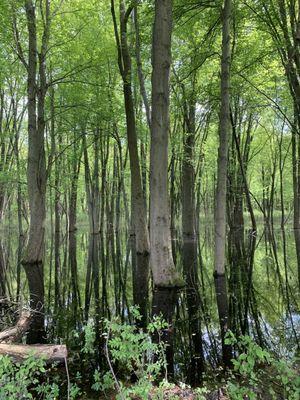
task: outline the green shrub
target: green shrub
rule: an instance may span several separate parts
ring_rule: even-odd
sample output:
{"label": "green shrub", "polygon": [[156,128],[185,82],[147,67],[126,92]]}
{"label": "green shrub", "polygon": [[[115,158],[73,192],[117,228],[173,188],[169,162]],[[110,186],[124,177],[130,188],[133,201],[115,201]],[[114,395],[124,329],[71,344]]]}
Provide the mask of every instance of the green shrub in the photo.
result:
{"label": "green shrub", "polygon": [[287,400],[298,400],[300,397],[300,377],[290,360],[281,359],[279,360],[266,350],[263,349],[248,336],[243,336],[237,339],[232,333],[229,333],[226,339],[226,344],[234,345],[238,349],[239,355],[236,359],[232,360],[233,364],[233,370],[230,378],[227,384],[227,390],[231,400],[242,400],[246,398],[253,400],[259,398],[265,398],[274,399],[283,398]]}
{"label": "green shrub", "polygon": [[[47,373],[45,362],[42,358],[30,355],[21,362],[16,363],[8,356],[0,356],[0,400],[27,400],[32,399],[51,400],[62,399],[60,389],[59,376],[54,376]],[[70,385],[68,396],[68,399],[73,400],[78,396],[79,390],[76,385]]]}
{"label": "green shrub", "polygon": [[[122,324],[117,318],[111,321],[105,320],[106,331],[105,336],[106,343],[105,348],[106,356],[109,366],[110,371],[101,376],[99,371],[95,371],[93,390],[106,391],[115,388],[118,392],[118,399],[127,399],[131,396],[137,396],[142,399],[148,399],[148,395],[153,383],[163,372],[166,380],[167,376],[167,366],[165,356],[165,346],[164,342],[160,340],[162,331],[169,326],[161,318],[155,317],[145,331],[136,327],[136,325]],[[129,380],[134,375],[137,381],[134,385],[127,386],[123,383],[122,378]],[[137,322],[141,317],[136,308],[132,308],[131,312]],[[157,343],[152,340],[154,333],[158,338]]]}

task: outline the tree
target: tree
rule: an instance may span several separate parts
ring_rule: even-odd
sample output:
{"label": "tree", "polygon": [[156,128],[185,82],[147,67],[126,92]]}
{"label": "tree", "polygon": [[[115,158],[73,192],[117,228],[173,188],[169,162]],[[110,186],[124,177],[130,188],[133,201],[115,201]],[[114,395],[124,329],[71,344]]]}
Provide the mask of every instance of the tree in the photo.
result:
{"label": "tree", "polygon": [[[151,134],[150,173],[150,260],[153,277],[154,289],[152,310],[155,315],[162,313],[165,320],[171,323],[176,297],[176,289],[183,284],[174,265],[172,254],[168,189],[168,148],[169,126],[169,79],[171,60],[172,9],[172,0],[155,0],[155,17],[153,29],[152,54],[152,101]],[[169,328],[166,339],[169,343],[169,360],[172,365],[171,329]]]}
{"label": "tree", "polygon": [[217,302],[221,333],[223,360],[225,366],[229,366],[231,362],[231,347],[225,344],[225,335],[229,328],[228,323],[228,299],[225,270],[226,258],[226,254],[225,250],[226,244],[226,208],[227,186],[228,158],[228,146],[230,127],[230,65],[231,61],[230,52],[230,25],[232,6],[231,0],[225,0],[222,15],[222,52],[221,75],[221,101],[219,119],[219,144],[218,157],[216,198],[215,213],[215,238],[214,261],[214,271]]}
{"label": "tree", "polygon": [[299,42],[300,38],[299,17],[299,3],[295,1],[290,1],[288,6],[284,0],[269,0],[263,2],[264,16],[259,15],[262,20],[267,26],[276,46],[284,68],[293,104],[294,115],[292,121],[292,136],[291,140],[292,146],[292,163],[293,185],[294,197],[293,201],[294,215],[294,235],[296,250],[298,270],[298,283],[300,288],[300,190],[299,167],[300,161],[299,157],[300,145],[299,137],[300,125],[300,94],[299,73],[300,59]]}
{"label": "tree", "polygon": [[197,245],[196,222],[195,193],[195,172],[194,165],[195,159],[196,125],[196,99],[195,92],[196,78],[195,73],[191,75],[191,88],[186,89],[182,83],[183,97],[183,155],[181,176],[182,184],[182,228],[183,246],[182,251],[183,263],[183,267],[186,280],[187,302],[190,323],[190,328],[193,344],[191,358],[190,378],[193,383],[199,383],[204,369],[204,359],[202,337],[201,324],[199,316],[201,308],[198,267],[199,267]]}
{"label": "tree", "polygon": [[146,324],[149,271],[149,239],[147,219],[147,212],[144,199],[142,181],[140,163],[138,152],[138,144],[136,124],[136,119],[134,107],[134,100],[132,90],[132,74],[131,59],[127,36],[127,30],[128,20],[134,9],[134,4],[132,1],[126,10],[124,0],[120,0],[120,34],[119,31],[115,11],[114,0],[111,0],[111,9],[118,54],[118,63],[119,69],[123,82],[123,89],[125,108],[127,132],[127,137],[129,153],[131,177],[131,198],[132,222],[134,233],[135,246],[133,250],[136,254],[136,258],[137,264],[133,272],[134,302],[140,307],[140,311],[143,317],[143,324]]}
{"label": "tree", "polygon": [[30,214],[30,227],[28,240],[24,256],[22,262],[24,266],[27,276],[30,294],[30,303],[33,313],[30,330],[28,337],[28,341],[32,343],[43,341],[44,327],[44,281],[43,266],[46,211],[45,205],[46,197],[46,183],[47,177],[46,168],[44,132],[45,128],[45,98],[47,90],[46,71],[46,60],[50,30],[50,0],[46,0],[40,4],[42,14],[44,17],[44,26],[40,51],[38,51],[38,45],[36,11],[35,4],[30,0],[25,0],[25,5],[28,34],[28,62],[23,57],[23,53],[19,53],[27,70],[28,123],[28,164],[27,169],[28,191]]}

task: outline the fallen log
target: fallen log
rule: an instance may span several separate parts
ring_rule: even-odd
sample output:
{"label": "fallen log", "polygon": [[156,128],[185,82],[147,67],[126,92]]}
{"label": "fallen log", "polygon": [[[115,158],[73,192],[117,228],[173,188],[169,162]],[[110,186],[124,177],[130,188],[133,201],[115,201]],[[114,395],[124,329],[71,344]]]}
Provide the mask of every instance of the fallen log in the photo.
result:
{"label": "fallen log", "polygon": [[9,342],[9,343],[13,342],[17,342],[21,340],[22,338],[26,333],[29,327],[31,318],[31,314],[28,310],[23,310],[21,314],[19,319],[14,327],[6,329],[1,332],[0,333],[0,343],[3,342]]}
{"label": "fallen log", "polygon": [[0,355],[9,355],[15,362],[19,362],[23,360],[28,356],[32,354],[36,357],[42,357],[48,365],[54,362],[65,362],[67,355],[67,349],[65,345],[39,345],[41,344],[31,345],[15,344],[16,342],[20,342],[27,332],[30,326],[32,315],[31,311],[23,310],[15,326],[4,330],[0,332]]}
{"label": "fallen log", "polygon": [[65,345],[31,345],[9,344],[0,344],[0,355],[7,355],[13,358],[14,362],[19,362],[23,360],[30,355],[34,355],[36,357],[42,357],[48,365],[54,362],[65,362],[67,355],[67,349]]}

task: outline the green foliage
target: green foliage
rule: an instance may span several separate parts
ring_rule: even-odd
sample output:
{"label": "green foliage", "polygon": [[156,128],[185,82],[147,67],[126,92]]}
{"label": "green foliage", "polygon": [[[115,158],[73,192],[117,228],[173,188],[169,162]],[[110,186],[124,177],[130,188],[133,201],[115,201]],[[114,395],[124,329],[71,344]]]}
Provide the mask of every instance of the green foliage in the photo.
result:
{"label": "green foliage", "polygon": [[[39,379],[41,374],[45,374],[45,363],[41,358],[37,358],[30,356],[22,363],[14,363],[9,356],[0,356],[0,398],[9,400],[26,399],[33,399],[32,391],[30,389],[34,386],[36,386],[36,392],[43,396],[41,398],[46,399],[55,398],[55,394],[58,388],[56,384],[50,385],[46,382],[43,384],[39,384]],[[48,396],[52,395],[52,397]]]}
{"label": "green foliage", "polygon": [[[117,319],[111,321],[105,320],[106,334],[106,355],[111,371],[101,376],[100,371],[95,371],[93,389],[99,391],[106,391],[115,387],[119,392],[118,399],[126,399],[133,395],[143,399],[148,399],[148,394],[152,387],[152,383],[164,372],[165,378],[167,378],[167,368],[165,354],[165,344],[161,339],[162,330],[168,327],[167,323],[163,321],[160,317],[155,317],[148,326],[146,330],[140,329],[135,325],[123,324]],[[120,380],[125,377],[128,378],[134,375],[137,380],[135,385],[128,387]],[[132,308],[131,313],[134,317],[137,323],[141,318],[137,308]],[[158,339],[155,343],[153,339],[154,334]]]}
{"label": "green foliage", "polygon": [[102,375],[101,374],[99,370],[95,370],[94,375],[94,384],[92,385],[92,389],[96,391],[103,392],[105,392],[113,388],[114,386],[114,381],[110,372],[108,372]]}
{"label": "green foliage", "polygon": [[[94,383],[92,387],[96,391],[109,393],[114,388],[118,391],[117,398],[121,400],[133,398],[147,399],[150,391],[154,400],[163,400],[165,391],[171,390],[176,386],[168,382],[167,375],[153,391],[153,383],[161,378],[162,370],[166,371],[165,346],[159,339],[157,344],[152,341],[153,334],[157,334],[160,339],[162,330],[168,326],[161,318],[155,318],[148,326],[145,331],[139,329],[134,325],[120,323],[117,319],[110,321],[106,321],[107,358],[110,365],[110,371],[102,374],[97,369],[94,374]],[[271,399],[284,398],[290,400],[298,400],[300,393],[300,379],[291,362],[283,359],[279,360],[268,351],[262,348],[248,336],[242,336],[237,339],[230,331],[226,339],[226,344],[231,344],[236,348],[239,354],[237,358],[232,360],[233,368],[225,382],[227,394],[231,400],[241,400],[245,399],[254,400],[266,395]],[[195,399],[204,400],[209,391],[207,387],[202,387],[194,390]],[[133,384],[127,383],[132,375],[137,376],[137,382]],[[138,321],[140,317],[137,310],[133,308],[132,313]],[[184,384],[180,384],[180,389],[189,388]]]}
{"label": "green foliage", "polygon": [[227,384],[227,389],[231,400],[243,400],[246,395],[249,400],[260,398],[259,395],[267,394],[271,399],[277,399],[279,395],[286,399],[293,400],[299,399],[300,393],[300,378],[298,373],[293,367],[292,363],[287,360],[282,359],[278,360],[269,352],[263,349],[248,336],[242,336],[238,339],[229,331],[226,340],[226,344],[230,344],[237,347],[239,355],[236,359],[232,360],[233,364],[233,370],[231,373],[231,377]]}
{"label": "green foliage", "polygon": [[90,321],[84,328],[84,338],[85,336],[84,346],[82,350],[84,354],[89,354],[93,353],[93,348],[95,340],[95,332],[93,324]]}
{"label": "green foliage", "polygon": [[195,393],[197,397],[196,396],[196,400],[205,400],[206,398],[206,394],[209,392],[207,388],[205,387],[200,387],[195,389]]}
{"label": "green foliage", "polygon": [[[59,383],[59,376],[51,376],[46,369],[45,361],[41,358],[30,355],[22,362],[15,364],[9,356],[0,356],[0,399],[11,400],[27,400],[34,399],[49,400],[62,399],[61,381]],[[75,385],[70,385],[70,390],[68,395],[68,399],[75,400],[80,393],[79,388]]]}

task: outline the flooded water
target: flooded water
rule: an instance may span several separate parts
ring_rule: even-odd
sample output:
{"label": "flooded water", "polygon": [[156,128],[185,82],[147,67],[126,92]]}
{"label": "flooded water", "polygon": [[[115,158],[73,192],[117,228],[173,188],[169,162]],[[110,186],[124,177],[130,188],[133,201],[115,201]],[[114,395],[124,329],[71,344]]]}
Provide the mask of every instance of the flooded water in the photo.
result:
{"label": "flooded water", "polygon": [[[135,261],[131,251],[131,241],[126,231],[112,232],[102,235],[89,235],[83,220],[76,233],[60,232],[58,253],[55,247],[53,230],[48,230],[45,250],[46,258],[44,271],[45,275],[46,318],[48,341],[66,343],[73,361],[80,359],[80,351],[83,345],[83,326],[98,314],[101,319],[119,315],[122,321],[131,320],[129,309],[133,302],[132,268]],[[252,233],[246,230],[238,233],[238,238],[242,240],[242,244],[236,240],[234,235],[229,235],[227,274],[228,279],[230,314],[230,325],[237,334],[244,333],[253,337],[260,343],[281,355],[292,357],[299,351],[300,324],[298,276],[293,231],[287,225],[284,232],[279,228],[271,231],[262,224],[258,228],[254,250],[253,267],[248,267],[249,251]],[[219,323],[216,304],[213,271],[213,230],[211,224],[203,225],[197,238],[198,308],[192,312],[188,302],[189,287],[182,289],[177,300],[175,316],[175,372],[180,380],[188,380],[191,376],[191,360],[197,360],[197,351],[203,352],[206,364],[212,367],[216,366],[220,359]],[[26,305],[27,299],[21,296],[27,292],[25,274],[19,263],[21,242],[13,225],[2,227],[0,247],[1,296],[9,299],[13,305],[17,300],[19,294],[22,305]],[[178,269],[182,271],[182,241],[178,233],[173,234],[173,251]],[[1,329],[8,323],[7,313],[2,310]],[[243,256],[237,256],[238,242],[242,247]],[[202,341],[202,349],[197,349],[198,341]]]}

